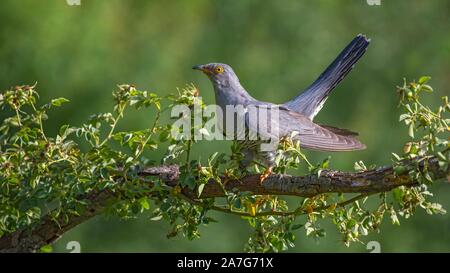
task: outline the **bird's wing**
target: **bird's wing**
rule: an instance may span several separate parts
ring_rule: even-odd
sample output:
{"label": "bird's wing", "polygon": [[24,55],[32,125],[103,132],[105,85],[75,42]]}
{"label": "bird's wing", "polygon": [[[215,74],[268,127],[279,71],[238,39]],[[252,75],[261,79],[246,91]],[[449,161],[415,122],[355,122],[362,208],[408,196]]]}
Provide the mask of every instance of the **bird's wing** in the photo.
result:
{"label": "bird's wing", "polygon": [[283,104],[283,106],[291,110],[302,114],[312,120],[316,114],[320,111],[329,94],[345,77],[351,70],[356,62],[363,56],[370,42],[364,35],[360,34],[355,37],[339,55],[315,81],[301,94],[290,101]]}
{"label": "bird's wing", "polygon": [[360,135],[356,132],[346,129],[344,129],[328,125],[318,124],[320,127],[325,128],[339,135],[350,136],[357,136]]}
{"label": "bird's wing", "polygon": [[[366,149],[365,145],[355,138],[355,133],[347,130],[329,126],[323,126],[315,124],[309,119],[301,114],[283,109],[279,107],[277,113],[270,111],[266,112],[256,111],[258,115],[252,115],[250,110],[247,112],[245,118],[245,124],[248,130],[262,139],[279,139],[285,136],[291,136],[292,132],[296,132],[295,139],[300,140],[301,147],[312,150],[329,151],[348,151]],[[260,110],[261,106],[255,107]]]}

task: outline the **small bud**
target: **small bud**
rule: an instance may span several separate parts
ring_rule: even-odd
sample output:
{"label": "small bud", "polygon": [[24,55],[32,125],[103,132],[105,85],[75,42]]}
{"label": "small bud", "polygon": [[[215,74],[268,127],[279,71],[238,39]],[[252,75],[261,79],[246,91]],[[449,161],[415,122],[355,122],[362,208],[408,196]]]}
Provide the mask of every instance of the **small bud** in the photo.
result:
{"label": "small bud", "polygon": [[407,154],[411,151],[412,143],[413,142],[408,142],[404,145],[403,150],[405,154]]}
{"label": "small bud", "polygon": [[309,214],[313,213],[314,211],[314,210],[313,206],[309,205],[305,208],[305,211]]}
{"label": "small bud", "polygon": [[338,204],[335,203],[331,204],[327,210],[328,212],[332,212],[336,209],[337,205]]}
{"label": "small bud", "polygon": [[195,87],[193,95],[195,97],[199,97],[200,93],[199,89],[196,87]]}
{"label": "small bud", "polygon": [[180,193],[181,191],[181,187],[178,185],[176,185],[173,189],[173,193],[176,195]]}

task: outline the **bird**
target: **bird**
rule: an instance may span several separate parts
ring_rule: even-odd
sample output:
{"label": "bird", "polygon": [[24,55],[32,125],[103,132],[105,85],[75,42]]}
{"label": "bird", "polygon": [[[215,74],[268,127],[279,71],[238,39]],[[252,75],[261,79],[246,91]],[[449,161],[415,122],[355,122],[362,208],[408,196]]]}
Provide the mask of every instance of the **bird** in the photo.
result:
{"label": "bird", "polygon": [[[363,150],[367,147],[357,139],[358,133],[332,126],[315,123],[314,118],[322,108],[331,92],[347,75],[366,51],[370,41],[364,34],[358,34],[340,53],[335,59],[313,83],[297,96],[291,100],[282,104],[260,101],[251,96],[243,86],[231,66],[223,63],[210,63],[192,66],[193,69],[201,71],[208,76],[213,86],[216,104],[226,113],[228,106],[241,106],[245,109],[267,109],[276,110],[276,121],[274,113],[263,120],[258,113],[251,119],[248,111],[243,111],[243,118],[245,122],[246,136],[244,140],[240,140],[244,157],[242,166],[247,167],[250,163],[259,160],[266,169],[260,176],[261,183],[270,175],[275,165],[275,150],[262,151],[260,147],[261,140],[249,139],[248,132],[256,132],[267,140],[291,136],[296,140],[300,141],[300,146],[305,149],[331,152]],[[268,129],[263,132],[258,131],[259,128]],[[221,128],[225,128],[225,117]],[[271,124],[276,130],[271,131]]]}

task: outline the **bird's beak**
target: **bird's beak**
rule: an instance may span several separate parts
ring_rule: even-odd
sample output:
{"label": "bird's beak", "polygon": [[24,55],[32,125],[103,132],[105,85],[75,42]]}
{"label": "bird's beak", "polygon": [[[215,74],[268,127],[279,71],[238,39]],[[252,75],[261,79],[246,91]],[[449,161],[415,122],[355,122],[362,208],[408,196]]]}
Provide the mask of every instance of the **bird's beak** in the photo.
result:
{"label": "bird's beak", "polygon": [[192,69],[199,70],[207,74],[211,72],[205,65],[196,65],[192,67]]}

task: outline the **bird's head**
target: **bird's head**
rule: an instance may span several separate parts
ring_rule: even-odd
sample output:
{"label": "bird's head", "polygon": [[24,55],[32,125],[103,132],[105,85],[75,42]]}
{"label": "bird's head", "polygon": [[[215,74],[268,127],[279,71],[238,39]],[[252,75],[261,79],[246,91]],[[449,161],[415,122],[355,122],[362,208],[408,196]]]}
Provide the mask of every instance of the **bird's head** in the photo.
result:
{"label": "bird's head", "polygon": [[239,82],[238,78],[233,70],[229,65],[220,63],[208,63],[210,64],[196,65],[191,68],[199,70],[206,74],[213,84],[214,85],[229,86],[233,84],[238,84]]}

